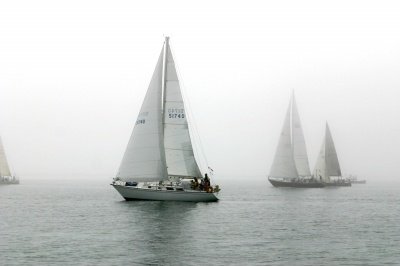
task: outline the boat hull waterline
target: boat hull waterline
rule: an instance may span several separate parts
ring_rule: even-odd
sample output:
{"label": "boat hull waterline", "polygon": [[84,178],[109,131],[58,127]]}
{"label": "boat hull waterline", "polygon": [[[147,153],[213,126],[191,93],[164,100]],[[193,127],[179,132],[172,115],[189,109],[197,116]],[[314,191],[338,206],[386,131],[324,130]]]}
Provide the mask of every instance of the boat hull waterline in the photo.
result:
{"label": "boat hull waterline", "polygon": [[15,184],[19,184],[19,179],[14,176],[0,176],[0,185],[6,185]]}
{"label": "boat hull waterline", "polygon": [[19,181],[0,181],[0,185],[14,185],[12,184],[16,185],[14,184],[19,184]]}
{"label": "boat hull waterline", "polygon": [[268,178],[269,182],[275,187],[284,187],[303,188],[323,188],[324,186],[324,184],[320,182],[304,182],[288,181],[273,179]]}
{"label": "boat hull waterline", "polygon": [[215,202],[219,200],[215,195],[215,193],[211,193],[203,191],[198,191],[194,190],[192,191],[184,190],[186,191],[167,190],[163,190],[147,189],[121,185],[111,184],[121,195],[126,201],[133,200],[143,200],[166,201],[176,201],[199,202]]}
{"label": "boat hull waterline", "polygon": [[353,181],[354,180],[350,181],[352,185],[353,184],[366,184],[366,180],[359,180]]}
{"label": "boat hull waterline", "polygon": [[324,185],[327,186],[335,186],[346,187],[350,187],[351,185],[351,183],[349,182],[325,182]]}

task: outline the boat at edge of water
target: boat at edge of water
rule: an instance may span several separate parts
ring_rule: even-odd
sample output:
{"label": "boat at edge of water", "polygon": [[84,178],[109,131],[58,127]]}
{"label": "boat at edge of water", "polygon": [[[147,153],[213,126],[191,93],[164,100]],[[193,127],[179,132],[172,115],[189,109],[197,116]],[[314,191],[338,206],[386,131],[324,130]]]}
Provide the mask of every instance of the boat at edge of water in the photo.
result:
{"label": "boat at edge of water", "polygon": [[269,182],[275,187],[283,187],[302,188],[321,188],[325,187],[325,183],[315,181],[310,179],[278,179],[276,178],[268,177]]}
{"label": "boat at edge of water", "polygon": [[366,180],[365,179],[361,180],[358,180],[358,177],[354,175],[350,175],[348,178],[352,184],[366,184]]}
{"label": "boat at edge of water", "polygon": [[350,187],[351,183],[349,179],[343,179],[342,176],[339,162],[332,135],[329,128],[328,123],[326,123],[325,134],[321,147],[314,171],[314,177],[322,181],[326,187]]}
{"label": "boat at edge of water", "polygon": [[312,178],[309,165],[305,141],[300,119],[293,91],[291,97],[282,128],[274,159],[268,179],[271,184],[275,187],[311,188],[317,188],[324,187],[324,185],[316,179]]}
{"label": "boat at edge of water", "polygon": [[328,186],[345,187],[349,187],[353,184],[348,180],[344,179],[336,179],[338,180],[333,180],[329,182],[324,182],[324,185],[328,187]]}
{"label": "boat at edge of water", "polygon": [[1,138],[0,139],[0,185],[19,184],[19,180],[16,176],[11,173],[10,169],[5,152],[5,151]]}
{"label": "boat at edge of water", "polygon": [[165,41],[144,100],[118,172],[111,185],[118,191],[125,200],[187,201],[196,202],[213,202],[218,201],[217,194],[220,189],[216,186],[212,187],[207,174],[203,178],[194,154],[189,131],[189,125],[177,73],[169,44],[169,37],[165,37]]}
{"label": "boat at edge of water", "polygon": [[350,180],[351,184],[366,184],[366,180]]}

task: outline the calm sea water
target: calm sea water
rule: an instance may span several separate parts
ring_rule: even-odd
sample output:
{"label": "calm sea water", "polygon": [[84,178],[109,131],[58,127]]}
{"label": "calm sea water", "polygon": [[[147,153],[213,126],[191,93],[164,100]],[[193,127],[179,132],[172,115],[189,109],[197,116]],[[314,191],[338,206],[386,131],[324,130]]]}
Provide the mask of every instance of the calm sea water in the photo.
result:
{"label": "calm sea water", "polygon": [[124,202],[117,192],[106,183],[66,181],[40,182],[27,180],[16,186],[0,186],[0,265],[228,265],[400,265],[400,187],[368,184],[349,188],[299,189],[274,189],[267,181],[243,184],[237,183],[222,183],[223,190],[218,203],[149,202],[144,201]]}

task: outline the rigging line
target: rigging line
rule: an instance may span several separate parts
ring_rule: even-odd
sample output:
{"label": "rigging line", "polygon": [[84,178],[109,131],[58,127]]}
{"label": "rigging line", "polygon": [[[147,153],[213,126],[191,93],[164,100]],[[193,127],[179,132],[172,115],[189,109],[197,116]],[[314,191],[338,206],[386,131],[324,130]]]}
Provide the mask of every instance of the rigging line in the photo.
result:
{"label": "rigging line", "polygon": [[[195,121],[196,121],[193,113],[191,109],[191,104],[189,98],[190,97],[186,97],[186,90],[184,85],[181,76],[178,65],[176,62],[176,56],[173,52],[171,46],[170,47],[171,53],[173,56],[175,64],[175,68],[177,73],[178,78],[182,94],[182,96],[187,103],[186,105],[185,103],[185,109],[187,109],[189,114],[189,117],[192,117],[191,122],[189,127],[192,127],[194,132],[193,133],[195,138],[197,134],[198,144],[195,140],[195,146],[198,148],[194,150],[196,154],[198,152],[195,150],[200,150],[199,159],[203,158],[205,162],[207,167],[202,167],[202,165],[200,165],[201,168],[206,169],[207,172],[209,172],[209,168],[208,170],[209,165],[206,157],[205,154],[200,136],[199,132],[198,134],[198,129]],[[199,163],[202,164],[201,160]],[[199,148],[196,146],[200,146]]]}

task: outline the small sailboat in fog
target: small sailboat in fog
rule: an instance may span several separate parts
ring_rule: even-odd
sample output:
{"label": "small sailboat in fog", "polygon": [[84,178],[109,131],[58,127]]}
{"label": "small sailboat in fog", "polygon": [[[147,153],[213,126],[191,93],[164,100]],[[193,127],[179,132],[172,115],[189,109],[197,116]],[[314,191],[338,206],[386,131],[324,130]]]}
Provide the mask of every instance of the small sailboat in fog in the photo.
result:
{"label": "small sailboat in fog", "polygon": [[323,182],[325,186],[351,186],[351,182],[347,179],[343,179],[342,176],[338,158],[333,139],[327,122],[326,125],[325,135],[322,144],[320,152],[318,157],[314,171],[314,177],[319,180]]}
{"label": "small sailboat in fog", "polygon": [[1,138],[0,139],[0,185],[5,184],[19,184],[19,180],[16,176],[11,173],[9,165],[7,159],[5,151]]}
{"label": "small sailboat in fog", "polygon": [[305,142],[304,136],[297,107],[294,96],[293,93],[287,110],[278,145],[268,179],[271,184],[276,187],[316,188],[323,187],[323,183],[316,180],[311,176]]}
{"label": "small sailboat in fog", "polygon": [[209,202],[218,201],[216,194],[219,190],[219,186],[213,187],[207,174],[203,178],[194,154],[189,129],[188,120],[174,61],[169,44],[169,38],[166,37],[164,44],[134,128],[116,177],[111,185],[127,200],[151,200],[174,201]]}
{"label": "small sailboat in fog", "polygon": [[366,184],[366,180],[364,179],[360,180],[356,175],[351,175],[347,178],[350,180],[351,184]]}

